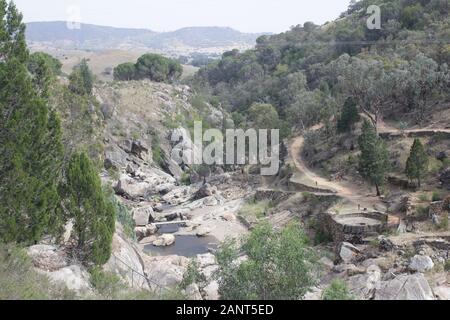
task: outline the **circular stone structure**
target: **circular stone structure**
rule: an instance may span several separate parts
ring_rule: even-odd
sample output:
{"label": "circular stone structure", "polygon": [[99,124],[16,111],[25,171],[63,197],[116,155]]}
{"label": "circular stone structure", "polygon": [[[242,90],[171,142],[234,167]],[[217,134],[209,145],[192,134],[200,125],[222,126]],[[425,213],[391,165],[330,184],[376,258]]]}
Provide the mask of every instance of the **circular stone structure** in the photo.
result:
{"label": "circular stone structure", "polygon": [[341,241],[357,236],[362,237],[376,233],[382,233],[387,227],[388,219],[388,215],[380,212],[363,212],[365,213],[343,214],[342,215],[336,214],[328,214],[328,228],[333,237],[334,240]]}

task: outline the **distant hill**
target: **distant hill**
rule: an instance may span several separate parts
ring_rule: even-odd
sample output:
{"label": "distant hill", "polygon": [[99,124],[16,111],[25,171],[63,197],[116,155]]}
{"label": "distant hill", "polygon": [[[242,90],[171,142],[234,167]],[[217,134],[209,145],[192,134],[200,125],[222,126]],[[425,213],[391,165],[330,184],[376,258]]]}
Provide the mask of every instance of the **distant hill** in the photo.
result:
{"label": "distant hill", "polygon": [[94,50],[135,48],[144,49],[172,50],[175,48],[199,49],[228,47],[246,48],[251,47],[255,44],[256,40],[261,34],[250,34],[242,33],[233,29],[224,27],[192,27],[180,29],[172,32],[167,32],[159,33],[145,29],[136,29],[118,28],[85,24],[81,24],[81,28],[73,30],[68,28],[66,22],[60,21],[53,22],[33,22],[27,24],[27,41],[33,43],[44,43],[65,49],[75,49]]}

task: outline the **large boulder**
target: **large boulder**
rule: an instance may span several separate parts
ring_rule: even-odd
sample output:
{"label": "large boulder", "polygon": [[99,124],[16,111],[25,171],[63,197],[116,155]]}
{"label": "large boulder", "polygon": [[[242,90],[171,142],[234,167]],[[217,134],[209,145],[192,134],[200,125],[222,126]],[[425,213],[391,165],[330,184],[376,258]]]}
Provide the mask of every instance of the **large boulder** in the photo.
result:
{"label": "large boulder", "polygon": [[153,243],[154,246],[161,247],[169,246],[174,244],[175,242],[175,236],[171,234],[164,234],[160,236],[159,236]]}
{"label": "large boulder", "polygon": [[194,283],[190,285],[185,289],[186,296],[187,296],[189,300],[203,300],[199,288],[197,284]]}
{"label": "large boulder", "polygon": [[133,212],[133,218],[135,222],[136,226],[147,226],[152,218],[154,214],[153,208],[150,206],[145,206],[147,207],[136,208]]}
{"label": "large boulder", "polygon": [[148,183],[143,181],[139,181],[132,178],[127,175],[122,175],[119,180],[115,189],[116,193],[132,200],[137,200],[145,197],[150,187]]}
{"label": "large boulder", "polygon": [[375,295],[375,300],[434,300],[434,296],[432,290],[429,285],[423,274],[419,273],[411,275],[405,275],[407,274],[400,275],[389,281],[380,282],[380,286]]}
{"label": "large boulder", "polygon": [[127,163],[127,157],[128,157],[127,153],[116,145],[109,145],[105,147],[105,156],[104,165],[106,169],[114,168],[115,169],[119,169],[123,167],[126,167]]}
{"label": "large boulder", "polygon": [[353,295],[359,299],[365,300],[372,299],[378,287],[381,280],[381,269],[377,266],[373,265],[368,267],[365,274],[361,274],[353,276],[348,279],[348,284],[351,291]]}
{"label": "large boulder", "polygon": [[416,272],[420,272],[423,273],[430,270],[434,268],[434,264],[432,260],[429,256],[417,255],[411,259],[409,266],[409,269]]}
{"label": "large boulder", "polygon": [[340,247],[339,252],[339,256],[341,260],[345,263],[350,263],[361,253],[359,249],[352,244],[347,242],[343,242]]}
{"label": "large boulder", "polygon": [[63,251],[59,250],[57,247],[48,245],[36,245],[28,248],[27,252],[34,266],[39,269],[46,271],[55,271],[67,266],[68,266],[66,257]]}
{"label": "large boulder", "polygon": [[78,292],[88,292],[92,290],[90,283],[90,277],[89,272],[83,268],[77,265],[73,265],[71,266],[65,267],[55,271],[49,272],[44,272],[51,281],[57,283],[62,283],[66,285],[68,289]]}
{"label": "large boulder", "polygon": [[182,282],[184,274],[186,271],[189,264],[189,259],[184,257],[178,256],[169,256],[159,257],[143,256],[143,259],[145,268],[145,272],[149,280],[150,286],[154,289],[163,289],[174,288]]}
{"label": "large boulder", "polygon": [[170,139],[171,139],[173,145],[172,154],[172,159],[178,160],[175,162],[188,164],[188,165],[196,163],[202,163],[202,153],[200,149],[193,142],[190,135],[189,131],[184,128],[177,128],[172,131]]}
{"label": "large boulder", "polygon": [[121,226],[117,224],[116,227],[116,232],[113,237],[112,246],[112,254],[108,262],[104,266],[104,270],[117,274],[125,283],[134,288],[148,290],[149,288],[144,272],[143,266],[139,252],[123,233]]}

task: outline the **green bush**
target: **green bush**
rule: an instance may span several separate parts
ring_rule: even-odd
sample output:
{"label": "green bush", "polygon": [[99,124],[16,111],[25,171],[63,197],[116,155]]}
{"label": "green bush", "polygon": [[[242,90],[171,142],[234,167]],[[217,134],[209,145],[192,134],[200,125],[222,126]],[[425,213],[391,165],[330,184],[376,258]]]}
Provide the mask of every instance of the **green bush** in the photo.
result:
{"label": "green bush", "polygon": [[116,274],[109,272],[102,271],[100,267],[93,267],[90,271],[90,280],[91,284],[98,294],[107,299],[112,299],[116,298],[120,290],[121,290],[125,287],[121,282],[121,280]]}
{"label": "green bush", "polygon": [[[247,238],[243,239],[240,246],[236,241],[226,241],[216,253],[216,257],[219,267],[216,277],[219,283],[219,292],[223,300],[300,300],[316,282],[314,270],[317,265],[315,255],[309,244],[307,237],[297,224],[291,224],[281,231],[276,231],[268,224],[261,224],[255,228]],[[236,263],[240,253],[245,255],[249,258],[240,264]]]}
{"label": "green bush", "polygon": [[434,202],[438,201],[442,201],[443,199],[443,194],[439,192],[433,192],[432,197],[432,201]]}
{"label": "green bush", "polygon": [[194,283],[200,283],[206,280],[202,273],[200,273],[199,269],[199,265],[197,260],[193,259],[189,264],[186,271],[183,276],[183,279],[180,285],[180,289],[185,289],[190,285]]}
{"label": "green bush", "polygon": [[446,260],[445,264],[444,265],[444,269],[446,272],[450,272],[450,260]]}
{"label": "green bush", "polygon": [[347,285],[344,281],[340,279],[335,279],[337,280],[333,280],[329,287],[325,289],[322,295],[322,300],[352,300],[354,299],[349,290]]}

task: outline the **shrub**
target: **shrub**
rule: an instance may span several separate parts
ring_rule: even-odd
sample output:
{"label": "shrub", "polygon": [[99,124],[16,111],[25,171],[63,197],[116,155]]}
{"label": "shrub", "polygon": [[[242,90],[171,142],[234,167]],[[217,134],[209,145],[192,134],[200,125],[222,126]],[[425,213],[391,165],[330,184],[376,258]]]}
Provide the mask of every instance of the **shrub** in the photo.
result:
{"label": "shrub", "polygon": [[443,194],[439,192],[433,192],[432,197],[432,201],[434,202],[438,201],[442,201],[443,199]]}
{"label": "shrub", "polygon": [[450,272],[450,260],[446,260],[445,264],[444,265],[444,269],[446,272]]}
{"label": "shrub", "polygon": [[116,274],[109,272],[102,271],[100,267],[93,267],[90,271],[90,281],[92,285],[97,292],[99,294],[103,297],[107,299],[113,299],[117,297],[119,291],[124,288],[123,283],[122,285],[120,278]]}
{"label": "shrub", "polygon": [[337,280],[333,280],[329,287],[325,289],[322,295],[322,300],[352,300],[354,299],[349,290],[347,285],[344,281],[340,279],[335,279]]}
{"label": "shrub", "polygon": [[[316,282],[313,271],[316,265],[316,259],[312,249],[308,244],[308,239],[298,225],[292,224],[279,232],[274,230],[269,224],[261,224],[254,229],[249,236],[242,241],[242,245],[238,246],[236,241],[226,241],[215,255],[219,266],[216,276],[219,283],[219,292],[223,300],[300,300]],[[236,262],[240,253],[247,255],[248,259],[240,263]]]}
{"label": "shrub", "polygon": [[198,283],[202,282],[206,280],[202,273],[201,272],[200,274],[198,261],[194,258],[189,264],[186,271],[183,276],[183,279],[180,285],[180,289],[185,289],[190,285],[194,283]]}

